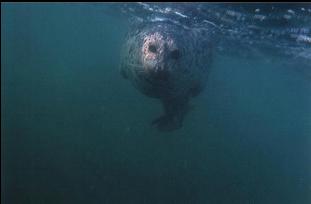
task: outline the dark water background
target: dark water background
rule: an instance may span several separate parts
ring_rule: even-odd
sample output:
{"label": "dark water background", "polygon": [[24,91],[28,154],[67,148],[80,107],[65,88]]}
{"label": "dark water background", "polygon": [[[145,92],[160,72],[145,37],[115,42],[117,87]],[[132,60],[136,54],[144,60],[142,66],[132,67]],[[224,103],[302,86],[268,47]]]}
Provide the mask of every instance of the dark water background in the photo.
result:
{"label": "dark water background", "polygon": [[182,129],[171,133],[161,133],[150,127],[150,121],[161,113],[161,107],[157,100],[143,96],[121,77],[118,70],[120,51],[128,26],[126,19],[120,18],[85,4],[1,4],[1,168],[1,201],[8,204],[49,203],[132,203],[179,204],[183,203],[240,204],[311,204],[311,105],[311,78],[293,68],[301,66],[298,61],[287,66],[269,56],[265,60],[243,59],[218,55],[210,75],[208,86],[204,93],[192,101],[193,109],[186,118]]}

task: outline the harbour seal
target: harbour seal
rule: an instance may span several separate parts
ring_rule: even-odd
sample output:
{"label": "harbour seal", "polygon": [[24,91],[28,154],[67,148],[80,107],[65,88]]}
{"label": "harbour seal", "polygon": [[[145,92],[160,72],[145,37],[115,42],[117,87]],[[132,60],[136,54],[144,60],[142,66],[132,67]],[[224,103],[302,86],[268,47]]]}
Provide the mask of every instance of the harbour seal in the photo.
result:
{"label": "harbour seal", "polygon": [[122,76],[131,81],[134,86],[140,91],[147,96],[160,99],[164,109],[164,115],[154,120],[151,124],[157,127],[161,131],[170,131],[178,129],[182,127],[183,119],[189,109],[189,99],[198,95],[205,87],[212,61],[213,47],[212,33],[209,29],[196,27],[190,28],[172,23],[168,22],[149,22],[149,23],[136,28],[129,32],[122,52],[120,71]]}

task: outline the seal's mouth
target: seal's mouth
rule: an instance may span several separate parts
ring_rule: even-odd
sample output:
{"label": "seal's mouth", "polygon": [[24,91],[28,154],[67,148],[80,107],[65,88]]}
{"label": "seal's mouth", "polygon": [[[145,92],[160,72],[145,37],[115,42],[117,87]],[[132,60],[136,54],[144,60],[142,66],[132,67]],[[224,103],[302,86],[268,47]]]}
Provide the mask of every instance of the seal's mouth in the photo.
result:
{"label": "seal's mouth", "polygon": [[170,74],[169,70],[159,66],[157,67],[150,72],[150,75],[152,79],[159,81],[168,81],[169,79]]}

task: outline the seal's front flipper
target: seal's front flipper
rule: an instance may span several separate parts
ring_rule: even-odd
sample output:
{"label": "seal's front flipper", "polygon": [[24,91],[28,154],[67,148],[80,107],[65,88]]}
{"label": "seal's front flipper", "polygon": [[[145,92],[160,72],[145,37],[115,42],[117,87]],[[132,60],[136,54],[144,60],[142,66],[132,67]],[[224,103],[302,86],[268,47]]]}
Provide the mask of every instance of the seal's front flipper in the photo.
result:
{"label": "seal's front flipper", "polygon": [[169,115],[164,115],[152,121],[152,125],[157,127],[156,128],[160,131],[165,132],[172,131],[178,129],[182,127],[182,122],[180,119],[179,121],[177,117],[167,116]]}
{"label": "seal's front flipper", "polygon": [[189,103],[188,105],[189,98],[187,97],[182,97],[180,98],[162,99],[162,102],[165,114],[162,116],[156,119],[152,122],[152,125],[154,125],[161,131],[172,131],[181,128],[185,114],[188,112],[189,108]]}

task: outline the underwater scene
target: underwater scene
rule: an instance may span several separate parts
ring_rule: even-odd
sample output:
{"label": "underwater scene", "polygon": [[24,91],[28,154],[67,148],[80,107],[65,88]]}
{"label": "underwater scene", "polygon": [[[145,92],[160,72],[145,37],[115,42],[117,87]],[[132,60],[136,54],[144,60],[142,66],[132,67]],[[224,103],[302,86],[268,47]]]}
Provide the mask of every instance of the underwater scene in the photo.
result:
{"label": "underwater scene", "polygon": [[5,204],[171,204],[311,204],[311,3],[135,3],[1,3],[1,202]]}

